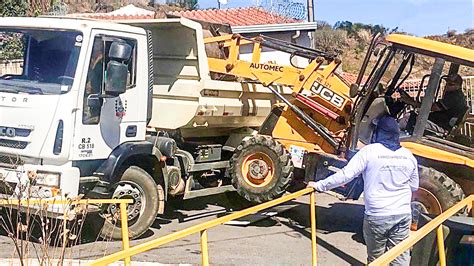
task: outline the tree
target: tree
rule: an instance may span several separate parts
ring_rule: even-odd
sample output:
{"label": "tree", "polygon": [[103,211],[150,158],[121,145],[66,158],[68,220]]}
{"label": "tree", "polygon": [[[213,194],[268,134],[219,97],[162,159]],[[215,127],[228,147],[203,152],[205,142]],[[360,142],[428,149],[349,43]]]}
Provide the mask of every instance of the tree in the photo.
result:
{"label": "tree", "polygon": [[357,36],[357,33],[363,30],[371,31],[370,32],[371,34],[382,33],[380,34],[385,34],[390,30],[382,25],[376,24],[376,25],[360,23],[353,23],[349,21],[339,21],[334,25],[334,29],[337,29],[344,30],[351,36]]}
{"label": "tree", "polygon": [[315,47],[316,49],[332,53],[339,53],[339,51],[343,50],[347,44],[347,33],[342,30],[334,30],[330,28],[322,28],[324,29],[319,29],[315,31],[314,36]]}
{"label": "tree", "polygon": [[4,0],[0,2],[0,16],[3,17],[21,16],[25,16],[27,11],[27,2],[24,0]]}
{"label": "tree", "polygon": [[[23,49],[23,42],[20,35],[16,33],[10,33],[0,32],[0,60],[21,58]],[[22,0],[4,0],[0,4],[0,16],[4,17],[19,16],[25,16],[27,12],[27,5],[26,1]]]}
{"label": "tree", "polygon": [[334,29],[339,30],[344,30],[349,34],[354,34],[353,23],[349,21],[339,21],[335,23],[334,28]]}
{"label": "tree", "polygon": [[197,9],[198,7],[198,0],[176,0],[175,2],[178,6],[183,8],[192,10],[193,9]]}
{"label": "tree", "polygon": [[318,31],[319,29],[332,28],[332,27],[328,22],[324,21],[316,21],[317,23],[317,27]]}

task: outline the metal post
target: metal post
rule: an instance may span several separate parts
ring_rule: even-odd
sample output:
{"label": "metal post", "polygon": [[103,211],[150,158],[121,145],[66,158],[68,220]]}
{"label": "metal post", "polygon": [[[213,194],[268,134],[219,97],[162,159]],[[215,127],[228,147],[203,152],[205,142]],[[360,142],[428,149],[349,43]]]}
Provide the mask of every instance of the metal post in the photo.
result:
{"label": "metal post", "polygon": [[[314,10],[313,3],[314,0],[309,0],[307,1],[308,17],[308,22],[314,22],[315,20]],[[314,39],[315,33],[314,31],[310,31],[309,33],[310,41],[310,46],[311,48],[315,48],[315,41]]]}
{"label": "metal post", "polygon": [[439,265],[442,266],[446,266],[445,245],[444,247],[444,238],[442,224],[437,228],[437,243],[439,255]]}
{"label": "metal post", "polygon": [[[67,237],[68,239],[67,234],[68,236],[67,231],[67,225],[68,217],[67,213],[68,211],[66,208],[64,212],[63,223],[63,248],[65,248],[67,243]],[[64,205],[63,206],[64,208]]]}
{"label": "metal post", "polygon": [[208,245],[207,243],[208,239],[207,230],[203,230],[202,232],[201,230],[200,240],[202,256],[202,265],[205,266],[209,266],[209,262]]}
{"label": "metal post", "polygon": [[[128,224],[127,207],[127,203],[120,203],[120,212],[121,222],[122,242],[122,246],[123,250],[126,250],[130,248],[129,243]],[[125,266],[129,266],[131,263],[131,258],[129,257],[125,257],[124,260],[124,264]]]}
{"label": "metal post", "polygon": [[312,264],[313,266],[317,265],[317,252],[316,233],[316,214],[315,197],[315,193],[314,191],[310,193],[310,208],[311,228],[311,233],[312,253]]}
{"label": "metal post", "polygon": [[314,13],[313,4],[313,0],[308,0],[307,3],[308,18],[308,22],[314,22]]}

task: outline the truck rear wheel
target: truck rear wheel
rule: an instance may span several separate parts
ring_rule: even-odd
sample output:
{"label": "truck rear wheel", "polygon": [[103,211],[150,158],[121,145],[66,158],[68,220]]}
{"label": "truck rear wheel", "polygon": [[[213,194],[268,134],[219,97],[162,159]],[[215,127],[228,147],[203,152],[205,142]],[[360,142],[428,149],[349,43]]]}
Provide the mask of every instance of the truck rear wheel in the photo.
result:
{"label": "truck rear wheel", "polygon": [[262,203],[279,197],[284,194],[292,178],[293,166],[288,153],[282,145],[269,136],[257,135],[258,136],[245,138],[237,148],[230,162],[230,166],[229,170],[232,180],[232,184],[240,195],[249,201],[256,203]]}
{"label": "truck rear wheel", "polygon": [[[139,237],[147,231],[153,223],[160,209],[163,208],[164,200],[164,194],[161,185],[155,183],[152,177],[144,170],[136,166],[129,166],[123,173],[119,182],[117,183],[112,197],[118,199],[133,199],[133,203],[128,205],[127,210],[129,233],[129,237],[132,239]],[[120,210],[118,205],[112,204],[108,206],[104,215],[105,219],[102,229],[100,232],[100,236],[106,239],[121,239],[120,218]]]}
{"label": "truck rear wheel", "polygon": [[420,166],[419,171],[420,181],[419,190],[413,193],[412,206],[422,212],[432,214],[439,214],[442,212],[447,210],[465,197],[463,190],[456,182],[443,173],[428,167]]}

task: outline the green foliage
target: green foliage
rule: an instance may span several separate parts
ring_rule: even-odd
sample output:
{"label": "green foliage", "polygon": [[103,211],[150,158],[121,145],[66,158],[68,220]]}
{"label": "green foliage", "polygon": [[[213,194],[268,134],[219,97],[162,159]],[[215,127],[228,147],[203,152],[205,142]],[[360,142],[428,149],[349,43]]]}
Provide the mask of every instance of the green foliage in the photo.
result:
{"label": "green foliage", "polygon": [[197,9],[198,7],[198,0],[176,0],[176,5],[182,8],[188,9],[190,10]]}
{"label": "green foliage", "polygon": [[26,0],[2,0],[0,3],[0,16],[3,17],[21,16],[25,16],[27,11],[28,5]]}
{"label": "green foliage", "polygon": [[335,29],[345,30],[349,35],[357,35],[358,32],[362,30],[367,30],[374,34],[378,33],[385,34],[389,31],[389,28],[387,28],[382,25],[380,25],[376,24],[376,25],[360,23],[353,23],[349,21],[339,21],[335,23],[334,28]]}
{"label": "green foliage", "polygon": [[22,59],[21,58],[23,57],[24,43],[22,36],[18,33],[4,33],[0,32],[0,60]]}
{"label": "green foliage", "polygon": [[337,53],[343,50],[347,45],[347,33],[342,30],[334,30],[329,27],[324,27],[315,31],[314,35],[315,47],[316,49],[332,53]]}
{"label": "green foliage", "polygon": [[[10,33],[0,33],[0,60],[17,59],[22,58],[23,54],[23,43],[20,36],[18,34]],[[4,17],[19,16],[25,16],[28,8],[27,1],[23,0],[3,0],[0,4],[0,16]]]}

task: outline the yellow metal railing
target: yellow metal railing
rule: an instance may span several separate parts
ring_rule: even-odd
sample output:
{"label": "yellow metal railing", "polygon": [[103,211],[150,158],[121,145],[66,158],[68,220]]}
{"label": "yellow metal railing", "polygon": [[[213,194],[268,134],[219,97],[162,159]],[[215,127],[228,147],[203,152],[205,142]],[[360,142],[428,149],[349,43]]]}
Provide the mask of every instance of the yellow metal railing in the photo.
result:
{"label": "yellow metal railing", "polygon": [[147,251],[196,233],[200,233],[200,240],[202,259],[202,265],[205,266],[209,265],[208,242],[207,244],[208,236],[207,231],[211,228],[256,212],[263,210],[299,197],[304,195],[310,193],[311,232],[312,254],[312,265],[317,265],[316,236],[316,221],[315,198],[315,191],[311,188],[307,188],[302,190],[262,204],[243,210],[206,222],[182,230],[138,245],[124,250],[93,261],[90,265],[104,265],[112,263],[122,259],[130,258],[130,257]]}
{"label": "yellow metal railing", "polygon": [[410,248],[420,240],[427,235],[436,228],[437,240],[437,245],[438,249],[439,261],[440,266],[446,266],[446,261],[443,230],[442,227],[442,223],[452,216],[465,207],[472,208],[474,205],[474,195],[470,195],[470,196],[464,199],[432,220],[421,228],[414,232],[406,239],[401,242],[368,265],[378,266],[379,265],[388,265],[392,261],[398,256]]}
{"label": "yellow metal railing", "polygon": [[[26,199],[22,200],[16,199],[0,199],[0,206],[10,206],[27,207],[36,204],[42,206],[43,204],[62,205],[70,206],[74,205],[89,204],[119,204],[120,210],[121,226],[122,242],[122,246],[123,250],[129,249],[128,221],[127,212],[127,204],[133,203],[133,199],[83,199],[79,200],[57,199]],[[130,265],[130,258],[126,257],[124,260],[124,265]],[[63,233],[63,243],[65,246],[67,239],[67,234]],[[68,218],[68,213],[67,208],[64,213],[64,219]],[[66,227],[67,223],[65,221],[63,224],[63,231],[66,232]]]}

